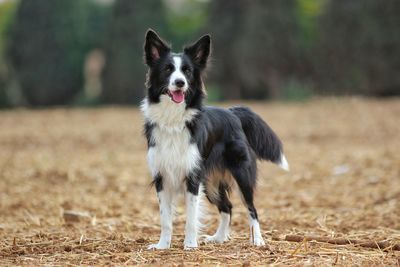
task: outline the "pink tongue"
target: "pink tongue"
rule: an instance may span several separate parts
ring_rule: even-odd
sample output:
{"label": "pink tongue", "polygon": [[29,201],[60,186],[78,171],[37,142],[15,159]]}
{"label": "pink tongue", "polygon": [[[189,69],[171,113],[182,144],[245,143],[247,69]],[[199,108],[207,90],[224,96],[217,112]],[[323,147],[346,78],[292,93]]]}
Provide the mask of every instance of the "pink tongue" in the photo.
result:
{"label": "pink tongue", "polygon": [[184,94],[183,91],[179,90],[175,91],[172,91],[171,94],[172,95],[172,99],[175,103],[179,103],[183,102],[184,98]]}

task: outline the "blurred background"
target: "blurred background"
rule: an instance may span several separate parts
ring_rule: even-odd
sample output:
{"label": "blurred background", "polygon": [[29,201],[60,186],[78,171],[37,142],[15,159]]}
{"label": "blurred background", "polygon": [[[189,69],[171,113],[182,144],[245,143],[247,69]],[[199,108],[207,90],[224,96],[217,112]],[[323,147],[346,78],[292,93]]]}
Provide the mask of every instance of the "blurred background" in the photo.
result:
{"label": "blurred background", "polygon": [[204,33],[211,33],[213,40],[212,66],[208,72],[207,87],[210,101],[238,99],[268,99],[303,100],[315,95],[362,95],[382,97],[400,95],[400,0],[267,0],[81,0],[0,0],[0,107],[69,105],[76,106],[86,106],[106,104],[138,104],[144,95],[145,67],[142,59],[143,55],[142,48],[145,31],[151,27],[172,44],[175,51],[180,51],[184,44],[195,40]]}
{"label": "blurred background", "polygon": [[[89,266],[146,264],[161,265],[208,265],[359,266],[400,266],[400,254],[393,249],[400,242],[400,0],[0,0],[0,132],[0,266],[82,265]],[[206,81],[209,102],[222,107],[238,103],[247,105],[269,123],[283,141],[292,172],[287,173],[268,163],[258,163],[259,176],[256,201],[264,237],[270,245],[260,250],[248,246],[247,211],[235,193],[232,198],[235,209],[232,222],[232,240],[222,247],[206,245],[201,249],[182,255],[182,242],[185,225],[185,208],[178,204],[172,251],[165,253],[155,253],[145,249],[159,237],[159,209],[156,195],[150,185],[151,177],[146,164],[147,143],[142,133],[143,116],[136,107],[145,94],[145,76],[147,69],[143,62],[143,46],[145,31],[151,27],[172,44],[175,52],[207,32],[213,35],[213,51]],[[374,242],[384,241],[391,246],[377,250],[351,245],[345,246],[314,242],[290,243],[281,238],[291,234],[362,240]],[[217,210],[210,207],[204,234],[212,234],[219,224]]]}

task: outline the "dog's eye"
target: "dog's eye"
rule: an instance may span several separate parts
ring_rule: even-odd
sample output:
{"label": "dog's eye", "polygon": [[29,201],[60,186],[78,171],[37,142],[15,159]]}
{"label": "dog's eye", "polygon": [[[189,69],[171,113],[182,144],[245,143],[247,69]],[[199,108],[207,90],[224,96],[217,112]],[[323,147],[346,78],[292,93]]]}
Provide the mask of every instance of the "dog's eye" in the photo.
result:
{"label": "dog's eye", "polygon": [[172,72],[174,68],[172,65],[168,65],[165,67],[165,71],[168,72]]}
{"label": "dog's eye", "polygon": [[185,74],[190,74],[191,72],[190,68],[188,66],[184,66],[183,65],[182,70]]}

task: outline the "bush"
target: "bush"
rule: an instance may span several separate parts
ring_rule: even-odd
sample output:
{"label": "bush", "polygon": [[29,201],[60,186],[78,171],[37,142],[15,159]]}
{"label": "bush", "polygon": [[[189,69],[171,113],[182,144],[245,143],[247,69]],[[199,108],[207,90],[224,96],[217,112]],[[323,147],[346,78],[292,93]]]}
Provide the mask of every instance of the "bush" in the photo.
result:
{"label": "bush", "polygon": [[22,0],[17,11],[14,27],[12,31],[10,49],[10,57],[23,93],[29,104],[34,105],[56,105],[69,103],[82,88],[83,80],[82,68],[85,55],[88,49],[88,41],[86,37],[87,7],[87,1],[54,0]]}

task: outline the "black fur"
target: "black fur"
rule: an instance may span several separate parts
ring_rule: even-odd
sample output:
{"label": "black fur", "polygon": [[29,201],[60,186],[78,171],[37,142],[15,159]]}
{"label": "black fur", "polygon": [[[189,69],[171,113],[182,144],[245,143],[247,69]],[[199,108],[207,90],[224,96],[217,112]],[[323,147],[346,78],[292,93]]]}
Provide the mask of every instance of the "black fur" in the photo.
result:
{"label": "black fur", "polygon": [[211,44],[211,40],[210,35],[205,35],[198,40],[198,41],[191,45],[184,48],[184,54],[188,55],[193,63],[198,69],[202,70],[206,67],[208,58],[210,53]]}
{"label": "black fur", "polygon": [[189,174],[187,178],[186,176],[186,185],[187,191],[195,195],[198,195],[199,191],[199,187],[201,182],[203,182],[202,176],[202,172],[201,171],[197,171]]}
{"label": "black fur", "polygon": [[206,194],[207,197],[210,202],[217,206],[219,212],[229,213],[227,214],[231,215],[233,206],[228,197],[231,190],[230,186],[225,183],[220,183],[218,189],[218,193],[219,197],[217,198],[210,198],[210,196]]}
{"label": "black fur", "polygon": [[282,150],[282,143],[274,132],[267,123],[262,120],[259,116],[246,107],[233,107],[228,109],[235,114],[241,121],[243,130],[246,135],[248,141],[250,145],[255,152],[259,159],[269,160],[276,163],[280,163]]}
{"label": "black fur", "polygon": [[[193,119],[185,124],[191,135],[191,142],[196,143],[202,157],[200,171],[189,175],[186,180],[188,191],[197,194],[199,183],[208,183],[209,175],[212,171],[230,172],[242,192],[244,201],[252,218],[258,218],[253,202],[253,196],[256,184],[257,170],[256,162],[257,158],[274,162],[280,164],[283,153],[282,143],[270,127],[256,114],[248,108],[242,107],[234,107],[227,109],[215,107],[203,106],[202,102],[204,97],[202,74],[207,64],[207,60],[210,53],[210,36],[204,36],[195,43],[185,48],[182,54],[171,53],[169,46],[156,35],[153,31],[149,30],[146,37],[145,50],[145,58],[149,69],[147,85],[148,95],[148,101],[152,104],[158,103],[161,95],[166,93],[166,84],[173,56],[181,56],[184,68],[189,70],[185,75],[189,84],[189,90],[185,97],[186,108],[195,109],[199,111]],[[220,212],[231,213],[232,205],[228,197],[229,185],[221,181],[218,188],[219,197],[215,199],[206,192],[208,199],[217,206]],[[145,123],[145,132],[149,146],[154,145],[151,140],[151,133],[153,126]]]}
{"label": "black fur", "polygon": [[148,147],[152,147],[155,146],[155,142],[154,141],[151,137],[153,129],[154,129],[155,125],[149,122],[145,122],[144,129],[144,133],[147,140],[147,143]]}
{"label": "black fur", "polygon": [[155,187],[157,192],[159,192],[163,190],[162,177],[160,174],[157,174],[153,179],[152,185],[153,183]]}

